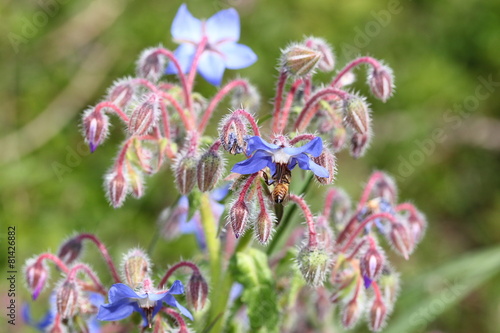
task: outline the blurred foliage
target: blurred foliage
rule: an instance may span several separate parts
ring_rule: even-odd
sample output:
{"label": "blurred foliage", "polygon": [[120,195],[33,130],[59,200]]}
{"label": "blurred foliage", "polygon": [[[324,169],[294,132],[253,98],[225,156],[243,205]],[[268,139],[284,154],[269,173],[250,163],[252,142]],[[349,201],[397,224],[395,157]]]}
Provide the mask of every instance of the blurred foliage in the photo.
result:
{"label": "blurred foliage", "polygon": [[[484,99],[477,99],[475,94],[483,79],[500,82],[500,58],[498,48],[500,25],[500,2],[484,0],[405,1],[241,0],[197,1],[186,1],[196,17],[208,17],[218,10],[233,5],[241,14],[241,42],[252,47],[259,57],[257,64],[238,72],[257,86],[263,96],[261,115],[269,114],[277,73],[275,69],[281,48],[307,34],[323,37],[336,48],[338,65],[343,65],[354,55],[368,54],[385,60],[393,69],[396,76],[397,92],[385,105],[371,98],[376,135],[367,156],[357,161],[342,152],[338,157],[337,183],[355,197],[360,196],[361,184],[374,169],[383,169],[397,177],[402,200],[411,200],[428,216],[429,226],[426,237],[409,264],[391,257],[402,274],[402,298],[389,322],[401,323],[399,315],[423,302],[434,290],[421,286],[421,294],[404,296],[413,288],[411,277],[453,262],[463,253],[492,246],[500,241],[500,173],[500,123],[498,85],[492,87]],[[97,102],[114,80],[133,73],[135,60],[142,49],[160,43],[173,48],[168,29],[181,1],[56,1],[6,1],[1,2],[0,40],[0,98],[2,102],[0,117],[0,142],[3,152],[0,157],[0,219],[2,223],[1,242],[5,245],[6,227],[14,224],[17,229],[17,269],[29,256],[48,250],[55,251],[62,240],[75,232],[92,232],[110,246],[111,253],[118,259],[127,248],[138,245],[146,248],[156,233],[156,219],[163,208],[173,203],[176,197],[168,168],[149,179],[147,193],[141,200],[128,199],[123,208],[113,211],[103,196],[102,179],[123,136],[116,126],[106,144],[91,155],[83,145],[79,127],[81,111]],[[500,287],[497,263],[488,280],[477,283],[467,296],[419,326],[416,331],[469,332],[496,332],[500,324]],[[159,242],[152,256],[155,263],[165,266],[181,256],[190,257],[196,244],[186,235],[185,241]],[[484,258],[467,263],[454,273],[456,277],[483,267]],[[216,89],[200,79],[198,88],[204,95],[212,96]],[[29,299],[18,273],[18,302]],[[453,276],[435,274],[433,279],[443,285]],[[463,117],[455,110],[472,105]],[[92,263],[98,271],[104,269],[101,260]],[[41,4],[52,4],[48,13],[42,10]],[[227,111],[222,106],[215,115],[216,119]],[[320,188],[305,198],[323,194]],[[368,95],[366,86],[359,84],[357,88]],[[438,141],[432,133],[442,130]],[[234,77],[234,71],[227,71],[226,77]],[[97,253],[90,249],[87,258]],[[215,125],[208,133],[215,133]]]}

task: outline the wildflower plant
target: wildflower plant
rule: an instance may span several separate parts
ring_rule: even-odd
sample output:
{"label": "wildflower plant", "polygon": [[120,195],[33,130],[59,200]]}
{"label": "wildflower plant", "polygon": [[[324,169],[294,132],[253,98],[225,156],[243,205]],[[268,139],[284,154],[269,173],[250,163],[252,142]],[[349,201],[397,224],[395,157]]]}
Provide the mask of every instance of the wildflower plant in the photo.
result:
{"label": "wildflower plant", "polygon": [[[371,110],[366,98],[349,86],[357,80],[353,70],[360,65],[368,65],[367,82],[373,97],[386,102],[394,92],[393,72],[387,65],[371,57],[356,58],[338,71],[328,84],[314,81],[316,71],[330,72],[335,69],[335,56],[332,47],[322,39],[309,36],[282,49],[278,67],[279,73],[271,116],[257,115],[260,98],[256,88],[244,79],[238,78],[221,85],[225,69],[240,69],[253,64],[258,58],[248,46],[237,43],[240,37],[239,18],[235,9],[222,10],[207,20],[199,20],[191,15],[186,5],[181,5],[170,30],[178,48],[174,52],[161,46],[146,49],[138,58],[136,76],[119,79],[110,87],[104,100],[84,111],[82,122],[83,134],[93,153],[105,142],[113,113],[124,126],[125,138],[110,169],[104,177],[107,198],[114,208],[119,208],[130,194],[139,199],[144,194],[145,178],[160,171],[165,164],[170,166],[180,198],[176,205],[166,208],[159,220],[159,233],[168,241],[182,233],[195,233],[200,247],[199,263],[181,261],[169,269],[155,288],[151,276],[151,264],[147,254],[137,248],[124,255],[121,277],[104,245],[93,235],[78,235],[65,242],[57,255],[45,253],[27,262],[25,272],[28,287],[35,298],[48,286],[48,261],[55,263],[63,277],[55,291],[58,299],[52,327],[84,325],[91,316],[102,322],[117,321],[125,329],[134,325],[133,313],[138,312],[142,318],[141,327],[163,333],[176,322],[181,332],[187,332],[186,318],[193,319],[192,329],[199,331],[245,330],[249,331],[296,332],[327,327],[332,323],[322,320],[309,320],[310,312],[303,307],[315,306],[318,319],[337,309],[339,321],[348,329],[365,319],[371,331],[381,331],[394,306],[399,288],[399,276],[387,259],[382,239],[398,254],[407,260],[425,233],[426,219],[411,203],[398,203],[396,184],[390,176],[380,171],[372,173],[355,208],[344,190],[332,186],[336,175],[336,153],[347,147],[355,159],[364,155],[373,136]],[[77,261],[86,238],[97,244],[107,263],[114,284],[102,282],[89,266]],[[306,200],[306,191],[313,178],[325,191],[323,210],[314,216]],[[207,136],[206,129],[215,111],[229,94],[231,110],[219,121],[217,137]],[[197,73],[219,89],[215,96],[208,98],[194,91]],[[174,272],[184,266],[193,272],[188,282],[168,282]],[[296,193],[290,188],[294,173],[306,174],[304,191]],[[108,297],[98,305],[87,300],[90,292]],[[239,155],[239,161],[226,168],[226,155]],[[183,293],[185,283],[187,308],[173,296]],[[302,213],[303,224],[292,223],[297,209]]]}

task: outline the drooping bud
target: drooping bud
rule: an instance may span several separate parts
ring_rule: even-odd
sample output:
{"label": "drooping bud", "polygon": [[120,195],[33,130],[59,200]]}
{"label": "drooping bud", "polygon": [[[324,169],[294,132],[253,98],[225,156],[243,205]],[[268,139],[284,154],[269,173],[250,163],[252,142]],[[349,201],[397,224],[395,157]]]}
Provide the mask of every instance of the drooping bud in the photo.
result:
{"label": "drooping bud", "polygon": [[372,177],[377,177],[377,180],[374,185],[372,189],[373,197],[381,197],[386,201],[393,204],[397,202],[397,187],[395,182],[393,178],[387,174],[381,171],[377,171],[372,174],[371,178]]}
{"label": "drooping bud", "polygon": [[309,248],[308,246],[304,246],[299,252],[297,259],[297,263],[300,270],[304,278],[309,285],[315,287],[322,285],[328,271],[330,267],[331,262],[330,258],[328,254],[324,249],[320,248]]}
{"label": "drooping bud", "polygon": [[109,121],[107,115],[100,111],[96,112],[95,113],[93,109],[89,109],[84,112],[83,119],[83,128],[84,132],[85,140],[89,145],[91,152],[94,152],[99,145],[104,141],[107,136],[109,132]]}
{"label": "drooping bud", "polygon": [[246,86],[244,87],[240,85],[233,89],[233,93],[231,97],[231,108],[234,109],[242,108],[250,112],[250,113],[254,113],[258,111],[260,104],[260,95],[255,87],[249,83],[245,79]]}
{"label": "drooping bud", "polygon": [[160,111],[159,106],[159,97],[155,94],[149,94],[134,110],[131,115],[129,120],[128,127],[128,131],[130,135],[135,135],[140,136],[148,134],[153,128],[156,124],[159,116]]}
{"label": "drooping bud", "polygon": [[123,258],[121,266],[123,275],[126,282],[130,287],[134,288],[142,284],[145,279],[149,278],[150,271],[151,265],[149,257],[143,250],[136,248],[126,253]]}
{"label": "drooping bud", "polygon": [[281,62],[284,70],[291,74],[299,77],[303,77],[313,73],[322,58],[322,54],[320,51],[314,50],[303,45],[297,44],[293,44],[282,51]]}
{"label": "drooping bud", "polygon": [[356,131],[356,133],[362,134],[366,134],[370,131],[371,127],[370,109],[365,99],[362,97],[355,95],[351,95],[345,102],[344,108],[345,116],[345,122]]}
{"label": "drooping bud", "polygon": [[27,286],[32,295],[33,300],[36,300],[39,295],[45,286],[48,278],[49,272],[46,265],[43,260],[38,260],[38,258],[32,258],[26,261],[24,268],[24,272]]}
{"label": "drooping bud", "polygon": [[77,259],[78,259],[82,252],[83,247],[83,243],[82,239],[77,236],[69,239],[62,244],[58,252],[58,257],[67,265],[71,264]]}
{"label": "drooping bud", "polygon": [[197,170],[198,160],[195,154],[189,153],[180,153],[173,167],[175,177],[175,181],[179,192],[183,195],[189,194],[193,189],[197,179]]}
{"label": "drooping bud", "polygon": [[426,230],[427,226],[427,221],[425,215],[421,212],[416,209],[414,209],[408,217],[407,221],[409,226],[410,234],[412,238],[414,244],[418,244],[422,240]]}
{"label": "drooping bud", "polygon": [[391,243],[395,250],[407,260],[409,259],[409,256],[412,252],[414,248],[414,244],[410,235],[408,228],[404,224],[400,223],[391,223],[391,230],[389,240],[390,238]]}
{"label": "drooping bud", "polygon": [[273,226],[273,222],[275,219],[272,213],[266,209],[261,207],[259,214],[255,222],[254,228],[254,232],[257,239],[262,245],[267,245],[271,238],[273,231],[274,231]]}
{"label": "drooping bud", "polygon": [[384,266],[385,262],[385,258],[381,250],[376,247],[373,243],[362,257],[360,262],[360,266],[362,274],[371,280],[376,280],[380,275]]}
{"label": "drooping bud", "polygon": [[128,179],[131,187],[132,193],[132,194],[135,198],[139,198],[143,196],[144,192],[144,178],[142,172],[141,172],[133,167],[128,167],[127,170]]}
{"label": "drooping bud", "polygon": [[120,109],[124,109],[129,103],[132,99],[135,93],[134,86],[130,83],[131,79],[129,78],[124,78],[113,83],[113,84],[108,90],[107,96],[107,100],[118,106]]}
{"label": "drooping bud", "polygon": [[205,306],[208,295],[208,285],[205,279],[199,271],[197,272],[193,272],[187,286],[186,293],[186,297],[190,305],[197,311],[202,310]]}
{"label": "drooping bud", "polygon": [[221,142],[225,150],[232,154],[237,154],[242,153],[246,149],[246,145],[245,138],[247,135],[247,127],[241,117],[230,114],[221,121],[219,129],[219,133]]}
{"label": "drooping bud", "polygon": [[351,329],[356,325],[360,318],[363,312],[363,308],[362,303],[358,297],[353,297],[344,307],[342,313],[342,322],[343,326],[347,329]]}
{"label": "drooping bud", "polygon": [[320,183],[324,185],[332,184],[335,178],[336,170],[336,161],[335,156],[331,153],[329,149],[324,148],[321,154],[317,157],[312,157],[312,160],[317,164],[323,167],[327,170],[329,174],[329,178],[326,178],[315,176],[316,180]]}
{"label": "drooping bud", "polygon": [[142,52],[137,62],[136,67],[137,72],[138,76],[148,79],[155,82],[163,75],[165,68],[166,61],[166,57],[160,52],[158,52],[159,48],[147,48]]}
{"label": "drooping bud", "polygon": [[375,297],[372,304],[371,303],[368,319],[368,325],[370,330],[375,332],[379,332],[385,326],[388,310],[382,299],[378,297]]}
{"label": "drooping bud", "polygon": [[371,131],[367,132],[369,133],[363,134],[357,133],[353,133],[351,140],[350,154],[355,158],[358,158],[364,155],[369,145],[371,138]]}
{"label": "drooping bud", "polygon": [[372,66],[368,76],[368,83],[373,95],[384,102],[391,97],[393,92],[394,86],[394,82],[392,70],[386,66],[382,65],[376,68]]}
{"label": "drooping bud", "polygon": [[239,238],[245,231],[248,218],[249,214],[248,208],[243,200],[236,200],[230,209],[228,217],[230,223],[233,231],[236,238]]}
{"label": "drooping bud", "polygon": [[333,70],[335,66],[335,56],[333,52],[333,48],[323,39],[314,37],[310,37],[306,39],[305,44],[308,47],[312,49],[320,52],[322,56],[320,62],[319,60],[318,69],[322,71],[328,72]]}
{"label": "drooping bud", "polygon": [[210,149],[202,155],[198,163],[197,170],[197,179],[198,187],[202,192],[211,191],[215,186],[219,180],[221,176],[224,169],[224,161],[217,149]]}
{"label": "drooping bud", "polygon": [[61,316],[62,320],[66,320],[71,318],[77,313],[78,307],[79,292],[77,284],[73,279],[65,279],[60,285],[57,289],[56,295],[56,299],[57,311]]}
{"label": "drooping bud", "polygon": [[105,187],[107,191],[107,195],[108,199],[113,207],[117,208],[121,207],[129,191],[129,182],[126,178],[121,170],[116,171],[109,172],[105,177]]}

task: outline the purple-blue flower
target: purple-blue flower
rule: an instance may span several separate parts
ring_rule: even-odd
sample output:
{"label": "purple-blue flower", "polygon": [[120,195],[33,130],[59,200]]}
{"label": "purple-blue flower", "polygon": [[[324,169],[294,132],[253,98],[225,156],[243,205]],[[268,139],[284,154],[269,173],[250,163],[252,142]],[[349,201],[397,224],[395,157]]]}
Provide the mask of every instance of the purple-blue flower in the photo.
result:
{"label": "purple-blue flower", "polygon": [[155,290],[145,283],[143,287],[137,292],[127,285],[120,283],[114,284],[110,289],[108,295],[109,304],[105,304],[100,307],[96,318],[103,321],[113,321],[123,319],[131,315],[134,311],[140,313],[144,321],[144,326],[150,326],[153,317],[160,311],[163,306],[163,302],[173,307],[177,307],[183,315],[193,320],[191,313],[187,309],[180,305],[172,295],[184,293],[184,287],[180,281],[176,280],[170,289],[161,291]]}
{"label": "purple-blue flower", "polygon": [[328,171],[323,167],[315,163],[310,156],[317,157],[321,154],[323,147],[321,138],[317,137],[300,147],[286,147],[282,145],[277,145],[268,143],[258,136],[254,136],[246,139],[247,145],[247,149],[246,154],[251,157],[234,165],[231,171],[240,174],[252,174],[268,167],[273,175],[276,171],[276,164],[287,164],[288,168],[291,170],[298,164],[301,169],[306,170],[311,170],[316,176],[325,178],[329,177]]}
{"label": "purple-blue flower", "polygon": [[[185,3],[179,9],[172,23],[171,31],[174,41],[180,44],[174,53],[179,62],[184,73],[187,73],[191,67],[198,45],[206,38],[206,45],[199,59],[197,70],[208,82],[214,85],[220,85],[224,72],[225,68],[232,69],[239,69],[247,67],[254,63],[258,59],[255,54],[248,46],[237,43],[240,36],[240,27],[239,16],[236,10],[232,8],[220,11],[205,21],[200,20],[194,17],[188,10]],[[165,74],[176,74],[177,70],[173,64],[169,63]]]}

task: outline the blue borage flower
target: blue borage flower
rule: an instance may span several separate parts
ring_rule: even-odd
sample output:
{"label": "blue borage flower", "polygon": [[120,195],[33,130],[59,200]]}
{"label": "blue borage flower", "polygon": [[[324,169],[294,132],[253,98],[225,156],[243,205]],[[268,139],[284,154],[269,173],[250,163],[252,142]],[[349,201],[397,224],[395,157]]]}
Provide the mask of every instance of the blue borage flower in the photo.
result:
{"label": "blue borage flower", "polygon": [[140,313],[144,321],[144,326],[149,326],[153,317],[160,311],[163,306],[163,302],[173,307],[177,307],[183,315],[193,320],[191,313],[179,303],[176,300],[172,295],[184,293],[184,287],[180,281],[176,280],[170,289],[162,291],[148,290],[143,289],[137,292],[127,285],[120,283],[115,284],[110,288],[108,296],[109,304],[105,304],[100,307],[96,318],[103,321],[110,321],[121,320],[131,315],[134,311]]}
{"label": "blue borage flower", "polygon": [[276,172],[276,164],[287,164],[289,170],[291,170],[298,164],[301,169],[306,170],[311,170],[316,176],[325,178],[329,177],[328,171],[323,167],[315,163],[310,156],[317,157],[322,153],[323,147],[321,138],[317,137],[300,147],[285,147],[281,145],[270,144],[257,136],[246,138],[247,146],[246,154],[251,157],[234,165],[231,171],[240,174],[252,174],[261,170],[268,166],[272,175]]}
{"label": "blue borage flower", "polygon": [[[236,10],[232,8],[220,11],[204,22],[194,17],[188,10],[185,3],[179,9],[172,24],[171,31],[174,41],[181,45],[173,52],[179,62],[184,73],[187,73],[192,64],[197,47],[203,38],[207,37],[207,43],[198,63],[197,70],[208,82],[214,85],[220,85],[224,72],[225,68],[232,69],[239,69],[247,67],[251,65],[257,60],[257,56],[248,46],[236,43],[239,39],[240,35],[240,25],[239,16]],[[177,70],[173,64],[169,63],[165,74],[176,74]]]}

